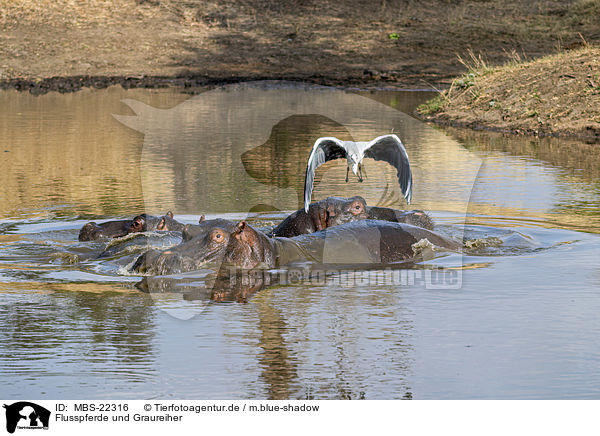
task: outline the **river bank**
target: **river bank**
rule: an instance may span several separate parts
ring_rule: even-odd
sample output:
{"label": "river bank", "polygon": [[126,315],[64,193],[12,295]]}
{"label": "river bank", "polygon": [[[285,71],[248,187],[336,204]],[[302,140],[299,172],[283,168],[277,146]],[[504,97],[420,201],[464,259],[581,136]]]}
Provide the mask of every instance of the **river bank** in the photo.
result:
{"label": "river bank", "polygon": [[300,0],[285,3],[269,0],[222,1],[128,0],[53,0],[25,1],[0,0],[0,87],[27,90],[37,94],[51,91],[70,92],[86,87],[104,87],[118,83],[125,87],[202,86],[257,79],[285,79],[344,87],[379,88],[446,89],[465,69],[456,56],[465,56],[467,52],[484,53],[490,64],[502,64],[515,52],[533,59],[555,52],[558,47],[572,47],[581,44],[580,33],[589,42],[600,42],[597,21],[599,0],[576,0],[569,2],[549,0],[528,2],[489,0],[484,2],[475,0],[384,0],[372,4],[357,0],[330,1]]}
{"label": "river bank", "polygon": [[469,72],[453,81],[452,86],[433,99],[418,108],[418,113],[426,120],[449,125],[541,136],[577,137],[588,140],[600,141],[600,48],[586,46],[576,50],[565,51],[529,62],[522,62],[518,58],[499,67],[491,67],[474,55],[464,62]]}

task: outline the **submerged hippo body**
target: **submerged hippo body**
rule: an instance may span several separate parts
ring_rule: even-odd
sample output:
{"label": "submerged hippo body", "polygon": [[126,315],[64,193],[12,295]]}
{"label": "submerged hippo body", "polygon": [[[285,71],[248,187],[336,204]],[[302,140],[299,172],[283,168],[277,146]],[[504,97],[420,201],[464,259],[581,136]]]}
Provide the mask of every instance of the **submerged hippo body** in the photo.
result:
{"label": "submerged hippo body", "polygon": [[373,265],[387,264],[416,259],[413,244],[425,238],[435,246],[456,250],[459,244],[429,230],[405,224],[372,220],[364,220],[351,222],[309,234],[289,238],[279,237],[270,238],[242,221],[236,224],[227,220],[217,219],[201,222],[202,231],[196,233],[194,237],[173,248],[161,252],[152,250],[139,257],[131,270],[135,272],[151,275],[159,275],[179,273],[196,270],[208,266],[220,268],[224,265],[248,269],[260,267],[272,268],[285,266],[299,262],[310,262],[316,264]]}
{"label": "submerged hippo body", "polygon": [[359,196],[349,198],[337,197],[329,197],[323,200],[311,204],[307,213],[303,208],[298,210],[290,215],[279,224],[269,235],[279,237],[291,237],[323,230],[326,228],[352,221],[360,220],[369,218],[366,212],[367,207],[365,200]]}
{"label": "submerged hippo body", "polygon": [[98,224],[94,222],[89,222],[82,227],[79,233],[79,241],[88,241],[107,238],[116,238],[125,236],[130,233],[158,230],[161,231],[182,231],[185,225],[173,219],[173,213],[169,211],[163,216],[154,216],[146,214],[141,214],[135,217],[131,220],[120,220],[110,221]]}

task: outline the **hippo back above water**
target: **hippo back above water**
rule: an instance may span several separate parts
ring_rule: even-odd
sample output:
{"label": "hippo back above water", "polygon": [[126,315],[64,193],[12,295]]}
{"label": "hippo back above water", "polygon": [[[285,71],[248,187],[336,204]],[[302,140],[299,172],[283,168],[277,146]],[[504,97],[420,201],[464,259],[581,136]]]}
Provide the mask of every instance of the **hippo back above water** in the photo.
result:
{"label": "hippo back above water", "polygon": [[394,209],[385,207],[377,207],[367,207],[367,211],[368,219],[388,221],[408,224],[423,228],[430,230],[434,230],[434,223],[427,213],[421,210],[411,210],[407,211]]}

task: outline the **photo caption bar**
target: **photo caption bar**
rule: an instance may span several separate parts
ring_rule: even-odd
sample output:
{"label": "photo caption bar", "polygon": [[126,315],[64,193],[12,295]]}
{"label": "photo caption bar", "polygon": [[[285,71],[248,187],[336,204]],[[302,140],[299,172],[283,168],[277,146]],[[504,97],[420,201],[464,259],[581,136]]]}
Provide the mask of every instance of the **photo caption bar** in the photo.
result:
{"label": "photo caption bar", "polygon": [[4,433],[17,435],[38,434],[34,430],[46,430],[41,434],[82,435],[127,435],[144,430],[192,434],[217,429],[220,433],[238,431],[246,435],[279,433],[304,434],[309,431],[321,432],[334,425],[336,432],[356,434],[389,431],[390,426],[397,425],[410,434],[457,434],[463,435],[550,434],[598,434],[595,424],[599,401],[408,401],[400,402],[376,400],[369,401],[267,400],[201,401],[187,400],[84,401],[4,400],[3,429]]}

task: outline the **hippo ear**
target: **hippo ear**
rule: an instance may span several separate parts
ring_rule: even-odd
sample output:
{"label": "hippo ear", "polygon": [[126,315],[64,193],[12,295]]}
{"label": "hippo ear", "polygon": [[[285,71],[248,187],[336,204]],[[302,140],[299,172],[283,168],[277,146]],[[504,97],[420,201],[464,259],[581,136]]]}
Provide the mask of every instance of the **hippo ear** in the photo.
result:
{"label": "hippo ear", "polygon": [[173,219],[173,215],[172,211],[168,211],[165,215],[166,216],[172,219]]}
{"label": "hippo ear", "polygon": [[159,223],[156,228],[158,229],[156,230],[168,230],[167,227],[165,217],[162,217]]}
{"label": "hippo ear", "polygon": [[235,229],[233,233],[233,236],[238,240],[248,243],[252,240],[252,234],[251,229],[243,219],[242,221],[241,221],[237,224]]}
{"label": "hippo ear", "polygon": [[236,235],[241,233],[245,230],[247,225],[244,219],[236,225],[234,232]]}
{"label": "hippo ear", "polygon": [[199,224],[205,221],[205,215],[201,215],[198,221]]}
{"label": "hippo ear", "polygon": [[318,210],[318,208],[314,208],[316,209],[311,213],[311,219],[316,230],[317,231],[323,230],[323,229],[327,228],[327,219],[329,215],[327,210]]}

